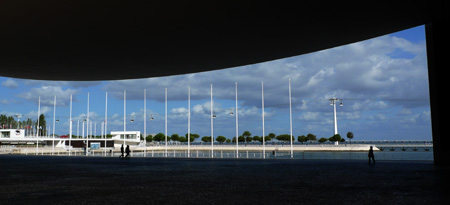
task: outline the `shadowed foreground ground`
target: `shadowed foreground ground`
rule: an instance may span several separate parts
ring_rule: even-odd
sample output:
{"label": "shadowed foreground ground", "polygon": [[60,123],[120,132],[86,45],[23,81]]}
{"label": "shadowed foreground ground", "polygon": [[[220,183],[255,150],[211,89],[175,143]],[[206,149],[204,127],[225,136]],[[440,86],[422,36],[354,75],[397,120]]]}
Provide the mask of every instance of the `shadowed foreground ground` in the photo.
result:
{"label": "shadowed foreground ground", "polygon": [[280,204],[284,203],[323,204],[337,203],[356,204],[366,203],[375,204],[449,204],[450,198],[444,190],[450,186],[444,184],[450,177],[444,175],[450,171],[449,167],[437,167],[431,162],[378,161],[376,165],[368,165],[366,161],[354,160],[286,160],[212,159],[134,158],[127,160],[121,160],[117,158],[89,157],[67,157],[0,155],[0,204],[130,204],[134,203],[173,204],[187,203],[196,204],[230,204],[235,202],[249,204]]}

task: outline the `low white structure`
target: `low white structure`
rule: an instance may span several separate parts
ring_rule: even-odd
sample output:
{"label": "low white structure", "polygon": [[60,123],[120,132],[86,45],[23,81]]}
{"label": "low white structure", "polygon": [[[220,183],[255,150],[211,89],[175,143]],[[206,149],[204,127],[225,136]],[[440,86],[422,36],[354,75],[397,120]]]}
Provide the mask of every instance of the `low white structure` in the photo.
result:
{"label": "low white structure", "polygon": [[[18,140],[24,139],[25,137],[25,130],[23,129],[0,129],[0,142],[9,142],[9,143],[13,142],[13,144],[19,144]],[[25,141],[24,144],[26,143]]]}
{"label": "low white structure", "polygon": [[[99,145],[104,148],[105,138],[88,138],[90,139],[82,138],[67,138],[43,136],[35,136],[31,135],[29,136],[25,136],[25,129],[0,129],[0,144],[12,145],[25,144],[34,144],[38,143],[40,144],[49,145],[54,142],[56,147],[63,147],[68,146],[69,139],[72,143],[72,147],[84,147],[83,144],[89,141],[89,144],[99,142],[104,144]],[[141,135],[140,131],[125,131],[127,132],[119,131],[111,131],[112,139],[106,139],[109,143],[113,141],[114,146],[119,146],[123,144],[136,146],[141,143],[140,137]]]}
{"label": "low white structure", "polygon": [[138,145],[140,142],[140,138],[141,134],[140,131],[113,131],[111,132],[112,138],[113,141],[114,139],[114,144],[117,145],[125,144],[130,145]]}

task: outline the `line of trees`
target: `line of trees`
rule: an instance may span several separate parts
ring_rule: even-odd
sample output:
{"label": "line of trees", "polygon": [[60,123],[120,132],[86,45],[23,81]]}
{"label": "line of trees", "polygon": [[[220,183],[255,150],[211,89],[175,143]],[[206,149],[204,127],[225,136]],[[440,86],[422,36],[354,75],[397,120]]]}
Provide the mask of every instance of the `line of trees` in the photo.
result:
{"label": "line of trees", "polygon": [[[8,116],[1,114],[0,117],[0,129],[14,129],[18,127],[22,129],[34,129],[37,125],[37,120],[34,121],[29,118],[23,121],[17,122],[13,116]],[[329,138],[323,138],[317,139],[316,135],[310,133],[306,135],[302,135],[297,137],[297,141],[303,143],[309,141],[316,141],[320,143],[323,143],[327,141],[334,142],[343,142],[346,140],[338,134],[334,135]],[[243,134],[238,137],[238,142],[248,143],[251,142],[263,142],[263,136],[254,136],[248,131],[244,131]],[[266,142],[275,139],[279,141],[286,142],[290,142],[290,134],[285,134],[277,135],[274,133],[269,133],[269,135],[265,136],[264,139]],[[39,135],[44,137],[47,133],[46,126],[45,114],[41,114],[39,117],[39,125],[42,129],[39,129]],[[186,132],[185,136],[180,136],[177,134],[172,134],[171,136],[167,136],[167,141],[188,142],[188,135]],[[150,142],[155,141],[162,142],[160,141],[165,141],[165,136],[163,133],[159,133],[154,136],[150,135],[146,136],[146,141]],[[223,136],[217,136],[214,140],[220,143],[236,143],[236,137],[229,139]],[[196,139],[200,138],[200,135],[191,132],[190,137],[190,142],[194,142]],[[211,136],[205,136],[201,138],[201,142],[211,142]],[[350,144],[354,136],[352,132],[348,132],[346,136],[350,140]],[[99,136],[90,136],[90,138],[95,138],[99,139],[102,137],[98,135]],[[72,135],[72,138],[81,138],[81,136]],[[106,138],[112,138],[112,135],[108,134]],[[293,135],[291,140],[295,141],[295,137]],[[143,140],[142,135],[141,138]]]}
{"label": "line of trees", "polygon": [[[36,129],[37,125],[37,119],[35,120],[28,118],[25,120],[19,122],[17,121],[16,120],[14,116],[7,116],[1,113],[0,118],[0,129],[14,129],[18,128],[23,129]],[[47,127],[44,113],[39,116],[39,128],[40,126],[39,132],[39,136],[45,136],[47,133]]]}
{"label": "line of trees", "polygon": [[[310,133],[306,135],[302,135],[297,137],[297,141],[303,143],[309,141],[316,141],[320,143],[323,143],[327,141],[336,142],[343,142],[346,140],[337,134],[329,138],[323,138],[317,139],[316,135]],[[264,137],[258,136],[254,136],[248,131],[244,131],[243,134],[238,137],[238,142],[246,143],[255,142],[262,142]],[[269,135],[265,136],[264,139],[266,142],[275,139],[282,142],[290,142],[290,134],[285,134],[277,135],[274,133],[269,133]],[[167,136],[167,141],[184,142],[188,142],[188,135],[186,132],[185,136],[180,136],[177,134],[172,134],[171,136]],[[165,141],[165,137],[166,137],[164,133],[159,133],[153,136],[151,135],[146,136],[146,141],[150,142],[154,141],[161,142]],[[236,143],[236,137],[229,139],[223,136],[219,135],[214,140],[215,142],[224,143]],[[190,135],[190,142],[194,142],[196,139],[200,138],[200,135],[192,133]],[[211,141],[211,136],[202,136],[201,141],[206,143]],[[350,140],[353,139],[353,133],[348,131],[347,136]],[[293,135],[291,140],[295,141],[295,137]]]}

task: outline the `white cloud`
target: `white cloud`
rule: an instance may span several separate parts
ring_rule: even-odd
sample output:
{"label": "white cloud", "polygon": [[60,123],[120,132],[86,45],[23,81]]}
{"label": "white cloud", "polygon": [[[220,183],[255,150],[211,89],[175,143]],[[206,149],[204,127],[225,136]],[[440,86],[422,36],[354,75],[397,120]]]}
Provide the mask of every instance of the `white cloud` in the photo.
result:
{"label": "white cloud", "polygon": [[316,112],[303,112],[299,118],[299,119],[304,120],[312,120],[316,121],[316,120],[320,119],[320,113]]}
{"label": "white cloud", "polygon": [[[220,130],[222,122],[224,127],[233,127],[233,117],[229,116],[230,111],[236,113],[232,103],[235,99],[235,82],[238,82],[239,118],[241,129],[257,129],[250,127],[253,119],[260,127],[261,105],[261,81],[264,80],[264,97],[267,130],[270,126],[276,130],[285,130],[287,124],[284,120],[289,108],[288,89],[288,78],[292,81],[292,100],[294,120],[303,120],[298,127],[306,132],[332,132],[333,112],[328,100],[332,97],[343,98],[344,107],[338,107],[339,130],[357,121],[385,123],[395,116],[398,122],[409,123],[425,122],[429,117],[425,108],[429,106],[428,80],[425,44],[411,42],[405,39],[392,36],[385,36],[378,38],[295,57],[276,60],[263,63],[221,70],[157,78],[96,82],[23,81],[24,85],[38,86],[16,96],[37,103],[38,96],[41,96],[41,105],[53,108],[53,96],[56,95],[58,106],[68,105],[70,93],[80,92],[82,88],[102,85],[102,89],[115,99],[123,100],[123,90],[127,90],[127,101],[142,100],[144,95],[143,90],[147,88],[147,103],[164,102],[164,88],[167,88],[169,101],[188,101],[188,87],[191,87],[191,99],[196,103],[191,105],[192,123],[193,128],[197,126],[208,131],[207,127],[210,115],[210,83],[214,85],[214,110],[217,117],[215,121],[215,129]],[[181,133],[186,129],[187,104],[180,103],[169,111],[169,134],[180,127]],[[108,123],[111,129],[123,129],[123,118],[120,107],[119,111],[109,111]],[[153,111],[154,121],[149,122],[147,129],[160,131],[164,129],[164,116],[163,111]],[[134,124],[127,124],[127,129],[142,128],[143,110],[128,114],[135,119]],[[0,102],[12,104],[12,100]],[[4,81],[1,85],[9,84]]]}
{"label": "white cloud", "polygon": [[23,83],[26,85],[31,86],[64,86],[76,88],[84,88],[98,85],[102,83],[101,81],[56,81],[36,80],[27,80]]}
{"label": "white cloud", "polygon": [[40,96],[40,100],[41,106],[53,106],[54,104],[54,96],[56,96],[56,105],[59,106],[65,106],[69,104],[70,102],[70,94],[73,94],[73,100],[75,100],[76,95],[74,94],[78,93],[78,91],[73,89],[69,89],[69,88],[65,90],[60,86],[42,86],[38,88],[31,88],[28,92],[24,92],[17,95],[18,97],[38,103],[38,100]]}
{"label": "white cloud", "polygon": [[188,109],[183,107],[178,107],[180,108],[175,108],[171,109],[170,113],[175,115],[182,116],[187,116],[188,114]]}
{"label": "white cloud", "polygon": [[[288,58],[257,64],[215,71],[175,76],[134,80],[114,81],[108,82],[103,89],[116,91],[119,99],[122,95],[122,91],[127,88],[127,96],[131,99],[143,99],[143,89],[147,88],[149,98],[160,101],[164,101],[164,88],[168,87],[168,100],[187,100],[187,87],[191,85],[191,99],[208,99],[210,92],[210,83],[214,84],[214,97],[218,99],[235,100],[235,82],[238,81],[238,97],[243,106],[261,106],[261,81],[264,80],[265,103],[267,107],[285,107],[288,102],[288,77],[292,83],[292,94],[294,103],[306,99],[324,99],[321,97],[333,94],[341,94],[340,98],[381,99],[386,98],[415,98],[422,99],[428,97],[428,91],[425,49],[424,44],[415,44],[403,39],[390,36],[383,37],[300,56]],[[416,58],[408,59],[393,59],[388,54],[399,48],[408,52],[409,45]]]}
{"label": "white cloud", "polygon": [[5,105],[10,103],[11,102],[7,99],[0,99],[0,104],[4,104]]}
{"label": "white cloud", "polygon": [[12,88],[13,89],[18,87],[19,85],[16,81],[10,78],[6,80],[7,81],[2,82],[2,86],[9,88]]}

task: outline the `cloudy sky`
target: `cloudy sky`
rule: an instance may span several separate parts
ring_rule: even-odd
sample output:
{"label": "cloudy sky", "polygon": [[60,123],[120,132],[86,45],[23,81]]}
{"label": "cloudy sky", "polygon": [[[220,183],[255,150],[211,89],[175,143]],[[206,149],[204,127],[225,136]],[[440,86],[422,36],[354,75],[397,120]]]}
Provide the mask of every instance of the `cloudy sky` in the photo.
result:
{"label": "cloudy sky", "polygon": [[56,134],[69,134],[69,114],[70,94],[73,94],[73,106],[74,134],[76,134],[77,121],[85,118],[87,110],[87,96],[90,92],[90,120],[97,123],[97,134],[100,135],[100,125],[105,117],[105,95],[108,91],[108,132],[123,130],[123,91],[126,90],[126,104],[127,130],[139,130],[143,133],[144,89],[147,89],[147,119],[153,116],[155,120],[147,121],[147,133],[164,132],[164,95],[166,87],[168,94],[168,134],[186,134],[188,127],[188,87],[191,87],[191,132],[206,136],[211,136],[210,109],[210,87],[213,83],[214,114],[218,117],[214,119],[214,136],[222,135],[228,138],[235,137],[235,116],[231,116],[230,112],[235,113],[235,82],[238,82],[238,99],[239,133],[249,130],[253,135],[262,136],[261,82],[264,81],[265,125],[266,135],[271,132],[278,134],[289,134],[289,79],[291,79],[292,95],[293,134],[297,136],[311,133],[328,138],[334,134],[333,115],[333,108],[327,99],[334,97],[342,99],[344,107],[337,107],[338,131],[342,135],[352,131],[355,136],[354,140],[431,140],[431,127],[425,34],[424,26],[415,28],[360,42],[313,53],[256,64],[215,71],[165,77],[114,81],[94,81],[84,82],[28,80],[0,77],[0,113],[8,115],[20,114],[33,119],[37,119],[38,98],[41,97],[41,112],[45,114],[48,124],[52,126],[54,97],[56,94],[56,118],[60,121],[56,126]]}

